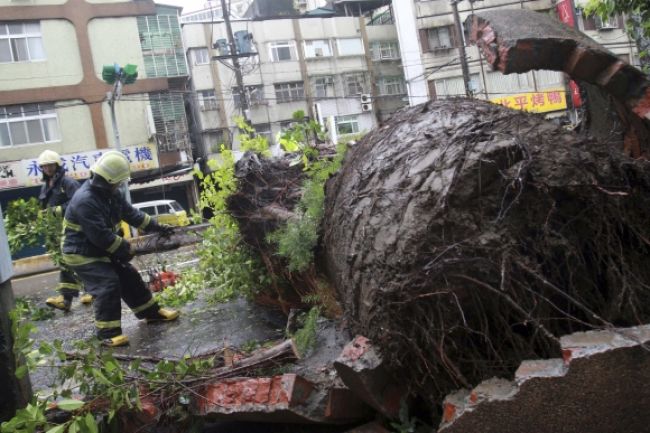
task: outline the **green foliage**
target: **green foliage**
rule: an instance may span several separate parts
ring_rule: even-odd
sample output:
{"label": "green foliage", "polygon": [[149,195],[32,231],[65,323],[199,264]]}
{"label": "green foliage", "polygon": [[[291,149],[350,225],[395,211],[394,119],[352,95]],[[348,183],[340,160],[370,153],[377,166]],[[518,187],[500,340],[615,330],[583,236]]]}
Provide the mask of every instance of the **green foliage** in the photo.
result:
{"label": "green foliage", "polygon": [[236,124],[240,131],[238,138],[240,143],[241,150],[246,151],[252,151],[265,157],[271,156],[267,138],[257,134],[253,128],[246,122],[244,118],[240,116],[236,116],[234,119]]}
{"label": "green foliage", "polygon": [[62,224],[62,217],[58,217],[49,211],[41,211],[38,199],[33,197],[27,200],[20,199],[9,202],[4,219],[5,226],[7,233],[10,250],[13,255],[25,247],[39,246],[43,241],[46,249],[51,256],[53,261],[58,265],[60,262],[60,244]]}
{"label": "green foliage", "polygon": [[311,140],[316,138],[320,140],[325,140],[325,133],[322,129],[320,124],[313,120],[305,121],[305,115],[304,111],[300,110],[294,113],[292,117],[295,122],[292,127],[287,129],[280,134],[278,141],[282,148],[286,152],[293,153],[303,150]]}
{"label": "green foliage", "polygon": [[293,336],[296,348],[300,356],[303,356],[310,352],[316,345],[317,341],[317,327],[318,319],[320,316],[320,307],[312,307],[308,313],[302,317],[302,326]]}
{"label": "green foliage", "polygon": [[25,317],[26,317],[33,321],[41,321],[50,319],[54,317],[55,315],[54,311],[51,308],[35,306],[29,299],[25,298],[16,298],[15,302],[18,307],[24,312]]}
{"label": "green foliage", "polygon": [[187,269],[182,271],[174,285],[166,287],[161,291],[154,295],[158,303],[170,307],[179,307],[196,300],[199,294],[204,287],[204,278],[201,272],[193,269]]}
{"label": "green foliage", "polygon": [[234,173],[235,163],[233,153],[222,145],[220,163],[214,160],[209,160],[208,164],[213,171],[209,174],[195,173],[202,181],[202,190],[199,205],[202,210],[207,208],[212,211],[213,216],[210,220],[210,225],[204,233],[203,241],[198,250],[198,255],[200,259],[199,271],[203,279],[203,285],[212,288],[211,301],[222,302],[240,295],[251,296],[262,286],[268,284],[269,279],[260,263],[250,253],[247,247],[243,244],[236,220],[228,213],[227,200],[237,190],[237,183]]}
{"label": "green foliage", "polygon": [[[177,408],[178,402],[189,401],[189,396],[195,393],[185,383],[206,375],[207,371],[214,367],[214,359],[202,359],[198,360],[182,359],[178,361],[164,360],[150,367],[143,367],[140,361],[134,361],[126,365],[119,362],[110,349],[103,348],[97,340],[75,342],[75,353],[66,353],[61,342],[57,340],[50,344],[43,341],[37,348],[29,335],[35,330],[34,325],[22,318],[26,311],[24,305],[18,305],[10,314],[14,339],[14,351],[19,367],[15,374],[20,378],[39,367],[58,368],[58,385],[53,393],[29,404],[26,408],[18,411],[14,417],[0,426],[0,431],[9,433],[62,432],[98,433],[100,423],[110,423],[121,410],[141,410],[140,391],[145,388],[149,395],[154,396],[164,391],[165,401],[170,407],[168,413],[181,414],[185,408]],[[49,423],[45,416],[46,409],[54,402],[59,409],[70,412],[70,419],[59,425]],[[84,401],[72,398],[73,393],[85,395]]]}
{"label": "green foliage", "polygon": [[267,241],[277,244],[277,253],[288,259],[288,270],[293,271],[305,271],[314,261],[314,251],[317,245],[320,233],[320,227],[323,215],[325,194],[324,189],[326,180],[339,170],[347,149],[346,145],[340,144],[337,148],[337,152],[334,158],[330,159],[320,158],[317,150],[312,147],[302,146],[303,154],[302,158],[307,177],[303,185],[303,194],[296,210],[297,217],[293,219],[267,237]]}

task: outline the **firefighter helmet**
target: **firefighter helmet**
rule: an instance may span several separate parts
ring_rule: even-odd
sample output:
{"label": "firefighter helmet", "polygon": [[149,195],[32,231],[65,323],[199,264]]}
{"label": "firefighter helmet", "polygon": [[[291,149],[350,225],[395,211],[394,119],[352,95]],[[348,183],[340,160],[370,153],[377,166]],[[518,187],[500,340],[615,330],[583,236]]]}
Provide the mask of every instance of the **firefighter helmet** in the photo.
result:
{"label": "firefighter helmet", "polygon": [[124,154],[118,151],[108,151],[101,156],[91,168],[91,172],[92,172],[100,176],[110,184],[115,185],[129,179],[130,175],[130,168],[128,160]]}
{"label": "firefighter helmet", "polygon": [[38,157],[37,162],[39,167],[50,164],[56,164],[59,166],[63,166],[62,160],[60,156],[57,152],[50,150],[44,150]]}

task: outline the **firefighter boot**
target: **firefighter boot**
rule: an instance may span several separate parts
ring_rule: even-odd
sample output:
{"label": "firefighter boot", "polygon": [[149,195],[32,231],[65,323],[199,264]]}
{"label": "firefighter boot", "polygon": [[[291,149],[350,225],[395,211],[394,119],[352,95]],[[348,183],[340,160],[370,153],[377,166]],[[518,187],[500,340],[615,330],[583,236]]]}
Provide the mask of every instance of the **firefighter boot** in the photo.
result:
{"label": "firefighter boot", "polygon": [[53,296],[46,299],[46,303],[49,307],[59,309],[66,312],[70,311],[72,299],[68,297],[64,297],[62,294],[57,296]]}
{"label": "firefighter boot", "polygon": [[157,322],[164,321],[172,321],[178,318],[180,313],[178,310],[169,309],[163,308],[159,308],[158,311],[153,314],[150,317],[146,317],[145,319],[147,323]]}
{"label": "firefighter boot", "polygon": [[110,338],[105,339],[102,341],[102,345],[108,347],[119,347],[124,346],[129,344],[129,340],[127,336],[126,335],[120,334],[120,335]]}
{"label": "firefighter boot", "polygon": [[85,305],[88,305],[92,303],[94,299],[93,296],[87,293],[84,293],[84,294],[80,296],[80,302]]}

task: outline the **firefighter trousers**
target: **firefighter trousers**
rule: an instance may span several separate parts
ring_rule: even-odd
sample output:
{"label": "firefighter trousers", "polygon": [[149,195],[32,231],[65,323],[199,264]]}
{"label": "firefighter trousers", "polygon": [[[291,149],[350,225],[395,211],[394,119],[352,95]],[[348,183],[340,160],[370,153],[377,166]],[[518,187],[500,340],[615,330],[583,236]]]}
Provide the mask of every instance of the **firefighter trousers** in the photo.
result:
{"label": "firefighter trousers", "polygon": [[56,290],[60,292],[64,297],[69,299],[78,296],[80,291],[83,287],[83,286],[79,279],[72,270],[66,264],[61,264],[59,267],[60,272],[59,281]]}
{"label": "firefighter trousers", "polygon": [[150,291],[133,265],[116,261],[107,262],[97,261],[81,265],[76,265],[72,268],[82,281],[86,291],[95,298],[94,303],[95,324],[97,335],[100,339],[108,339],[122,334],[121,323],[121,301],[122,299],[139,319],[143,319],[156,316],[159,308]]}

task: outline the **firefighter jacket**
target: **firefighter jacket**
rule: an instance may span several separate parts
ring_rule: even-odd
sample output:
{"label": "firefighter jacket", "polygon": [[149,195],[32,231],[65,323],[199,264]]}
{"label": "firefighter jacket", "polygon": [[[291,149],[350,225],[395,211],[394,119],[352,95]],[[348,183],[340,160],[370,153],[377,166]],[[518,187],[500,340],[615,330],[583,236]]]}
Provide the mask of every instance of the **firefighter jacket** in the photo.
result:
{"label": "firefighter jacket", "polygon": [[75,180],[65,175],[65,170],[59,166],[53,178],[51,187],[48,177],[44,176],[44,181],[39,195],[39,199],[42,209],[46,209],[51,208],[54,214],[60,217],[64,215],[67,206],[74,194],[80,187],[79,183]]}
{"label": "firefighter jacket", "polygon": [[130,260],[129,242],[121,237],[120,224],[122,220],[139,229],[152,229],[157,225],[150,216],[134,208],[119,191],[112,191],[92,179],[84,183],[74,196],[67,208],[63,222],[64,238],[62,243],[63,261],[67,264],[72,266],[85,264],[98,261],[108,262],[112,259],[124,261]]}

